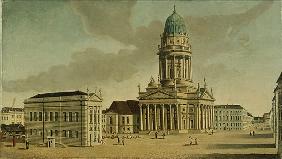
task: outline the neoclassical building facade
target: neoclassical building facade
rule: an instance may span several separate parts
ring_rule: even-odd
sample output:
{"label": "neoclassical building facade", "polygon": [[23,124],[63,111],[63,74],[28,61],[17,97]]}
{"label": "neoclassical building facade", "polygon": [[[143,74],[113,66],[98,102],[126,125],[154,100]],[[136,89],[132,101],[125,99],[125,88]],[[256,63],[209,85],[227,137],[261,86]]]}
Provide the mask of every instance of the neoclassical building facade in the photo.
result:
{"label": "neoclassical building facade", "polygon": [[139,88],[139,103],[141,120],[140,121],[140,130],[146,132],[163,130],[167,131],[182,132],[205,130],[213,127],[214,105],[215,98],[213,96],[212,90],[209,91],[205,79],[204,82],[204,86],[200,88],[200,84],[195,84],[192,79],[192,54],[190,42],[187,30],[183,19],[174,9],[173,13],[167,18],[163,34],[161,36],[161,42],[158,48],[159,64],[159,77],[156,82],[152,76],[145,92],[140,91],[140,85]]}

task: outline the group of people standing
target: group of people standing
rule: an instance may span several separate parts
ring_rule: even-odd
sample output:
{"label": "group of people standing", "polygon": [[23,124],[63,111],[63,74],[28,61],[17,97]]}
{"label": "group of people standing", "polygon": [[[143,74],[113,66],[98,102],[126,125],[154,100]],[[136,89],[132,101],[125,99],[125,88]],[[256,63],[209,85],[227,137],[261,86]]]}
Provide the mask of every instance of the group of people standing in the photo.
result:
{"label": "group of people standing", "polygon": [[250,131],[250,136],[255,136],[255,131]]}
{"label": "group of people standing", "polygon": [[120,138],[119,136],[117,137],[118,141],[118,145],[122,144],[124,147],[125,143],[125,137],[124,136]]}
{"label": "group of people standing", "polygon": [[190,136],[189,135],[188,140],[189,145],[193,145],[193,141],[194,143],[194,145],[198,145],[198,139],[196,138],[194,138]]}
{"label": "group of people standing", "polygon": [[[159,134],[157,130],[155,133],[155,139],[158,139],[158,134]],[[165,133],[164,132],[161,134],[163,139],[165,138]]]}

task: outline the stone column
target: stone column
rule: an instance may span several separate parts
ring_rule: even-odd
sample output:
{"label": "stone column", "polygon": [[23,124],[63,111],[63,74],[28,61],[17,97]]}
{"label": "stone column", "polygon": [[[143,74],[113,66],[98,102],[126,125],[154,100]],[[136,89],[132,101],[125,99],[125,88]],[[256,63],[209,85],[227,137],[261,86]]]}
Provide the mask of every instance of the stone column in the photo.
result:
{"label": "stone column", "polygon": [[190,78],[189,73],[189,55],[188,58],[186,60],[186,78],[189,79]]}
{"label": "stone column", "polygon": [[164,114],[165,116],[164,111],[164,104],[161,105],[162,109],[162,129],[165,130],[165,122],[164,119],[165,121]]}
{"label": "stone column", "polygon": [[188,65],[187,63],[188,67],[188,78],[190,81],[191,76],[190,78],[190,56],[188,56]]}
{"label": "stone column", "polygon": [[213,125],[212,124],[212,106],[211,105],[209,106],[210,112],[210,127],[211,129]]}
{"label": "stone column", "polygon": [[184,61],[184,56],[182,56],[182,60],[180,61],[182,61],[181,66],[182,67],[181,74],[182,74],[181,78],[184,78],[184,72],[185,68]]}
{"label": "stone column", "polygon": [[189,75],[190,79],[189,77],[190,81],[192,78],[192,66],[191,61],[192,59],[190,55],[189,60]]}
{"label": "stone column", "polygon": [[195,113],[194,112],[195,123],[195,127],[193,128],[198,129],[198,121],[199,123],[198,116],[198,106],[196,105],[194,105],[194,109]]}
{"label": "stone column", "polygon": [[203,106],[202,105],[200,106],[201,112],[201,129],[204,129],[204,115],[203,117],[204,113]]}
{"label": "stone column", "polygon": [[176,120],[177,118],[177,130],[180,130],[181,128],[181,117],[179,111],[179,105],[177,104],[175,104],[176,108],[177,115]]}
{"label": "stone column", "polygon": [[175,55],[173,55],[173,67],[174,79],[176,78],[176,71],[177,73],[176,68],[175,59]]}
{"label": "stone column", "polygon": [[205,129],[209,128],[208,127],[208,122],[207,118],[208,120],[207,111],[207,106],[205,104],[204,108],[205,114],[204,112],[205,116]]}
{"label": "stone column", "polygon": [[[186,125],[183,127],[186,127],[186,129],[190,129],[190,125],[189,112],[189,106],[187,102],[186,109]],[[195,123],[195,120],[194,121]]]}
{"label": "stone column", "polygon": [[159,61],[159,75],[160,79],[164,78],[162,76],[162,58],[160,56]]}
{"label": "stone column", "polygon": [[185,74],[186,70],[186,61],[185,56],[181,57],[183,58],[183,77],[185,80],[186,76],[186,72]]}
{"label": "stone column", "polygon": [[149,105],[147,103],[147,130],[151,130],[150,127],[150,114]]}
{"label": "stone column", "polygon": [[212,104],[212,127],[214,127],[214,122],[215,124],[214,119],[214,106]]}
{"label": "stone column", "polygon": [[154,126],[155,130],[157,130],[157,117],[156,108],[156,104],[154,104],[154,120],[155,128]]}
{"label": "stone column", "polygon": [[169,105],[170,115],[170,130],[172,130],[172,111],[171,104]]}
{"label": "stone column", "polygon": [[140,111],[140,119],[139,117],[140,123],[140,130],[143,131],[143,117],[142,108],[142,104],[139,105]]}
{"label": "stone column", "polygon": [[168,77],[168,63],[167,65],[168,61],[167,63],[167,57],[165,57],[165,79],[169,78]]}

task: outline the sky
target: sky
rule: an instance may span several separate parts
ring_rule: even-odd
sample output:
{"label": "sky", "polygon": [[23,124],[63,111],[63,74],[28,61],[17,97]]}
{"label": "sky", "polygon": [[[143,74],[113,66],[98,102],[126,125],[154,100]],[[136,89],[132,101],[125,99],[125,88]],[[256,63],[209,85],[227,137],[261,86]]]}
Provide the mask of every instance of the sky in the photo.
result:
{"label": "sky", "polygon": [[172,13],[174,3],[176,7],[176,12],[184,18],[192,47],[193,82],[202,84],[205,77],[209,88],[213,88],[213,92],[216,99],[215,104],[240,104],[254,115],[260,115],[270,111],[275,83],[282,69],[281,38],[281,5],[280,1],[186,1],[71,1],[67,0],[53,1],[36,1],[6,0],[2,6],[2,61],[1,70],[2,87],[1,106],[12,106],[14,101],[16,107],[23,107],[23,100],[37,94],[54,91],[79,90],[84,91],[88,88],[94,92],[101,89],[104,101],[104,108],[108,108],[113,100],[120,100],[135,99],[138,95],[138,83],[144,91],[151,76],[157,78],[158,72],[158,64],[157,47],[160,42],[160,35],[163,31],[165,20]]}

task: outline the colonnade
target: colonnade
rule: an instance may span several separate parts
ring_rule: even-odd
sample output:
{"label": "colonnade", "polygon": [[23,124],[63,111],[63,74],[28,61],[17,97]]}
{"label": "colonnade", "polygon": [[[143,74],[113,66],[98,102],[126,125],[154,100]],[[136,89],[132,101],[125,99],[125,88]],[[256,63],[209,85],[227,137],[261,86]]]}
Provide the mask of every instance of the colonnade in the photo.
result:
{"label": "colonnade", "polygon": [[[159,73],[161,78],[164,79],[173,79],[180,78],[190,80],[192,79],[192,63],[191,65],[192,60],[191,56],[178,56],[172,55],[174,56],[165,56],[164,58],[159,60]],[[177,67],[180,66],[180,67],[178,70]]]}
{"label": "colonnade", "polygon": [[140,130],[143,131],[172,130],[177,130],[194,129],[196,130],[209,129],[213,127],[214,114],[214,110],[213,106],[209,105],[199,105],[181,106],[178,104],[139,104],[140,112]]}

